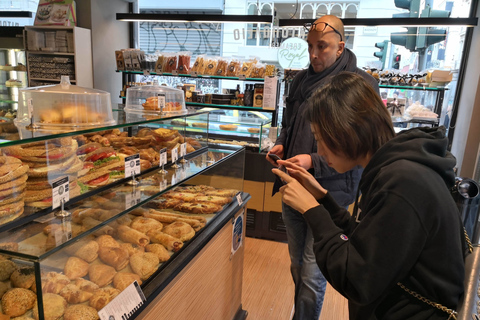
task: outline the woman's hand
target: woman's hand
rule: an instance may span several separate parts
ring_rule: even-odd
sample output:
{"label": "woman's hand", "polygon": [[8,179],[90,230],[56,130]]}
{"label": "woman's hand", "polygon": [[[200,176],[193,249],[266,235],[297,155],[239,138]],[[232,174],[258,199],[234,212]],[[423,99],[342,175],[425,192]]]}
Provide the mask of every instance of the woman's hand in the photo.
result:
{"label": "woman's hand", "polygon": [[284,153],[284,149],[283,145],[276,145],[267,153],[266,157],[267,161],[271,163],[273,166],[278,167],[278,165],[273,159],[268,156],[268,154],[276,154],[278,157],[283,158]]}
{"label": "woman's hand", "polygon": [[295,178],[307,191],[314,196],[314,198],[318,200],[324,197],[328,191],[321,186],[318,182],[306,169],[299,165],[297,165],[289,161],[282,160],[277,162],[278,164],[285,167],[289,175]]}
{"label": "woman's hand", "polygon": [[278,169],[272,169],[272,172],[278,176],[287,184],[281,187],[279,191],[281,192],[284,203],[303,214],[310,209],[319,205],[317,201],[312,194],[311,194],[294,178],[285,173]]}
{"label": "woman's hand", "polygon": [[300,154],[286,160],[301,167],[307,170],[313,167],[312,159],[310,154]]}

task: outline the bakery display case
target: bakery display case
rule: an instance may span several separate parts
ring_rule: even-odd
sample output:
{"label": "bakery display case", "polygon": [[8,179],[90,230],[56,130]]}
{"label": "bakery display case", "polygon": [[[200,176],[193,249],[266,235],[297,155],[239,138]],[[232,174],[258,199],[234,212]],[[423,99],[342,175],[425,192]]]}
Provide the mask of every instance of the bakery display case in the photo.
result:
{"label": "bakery display case", "polygon": [[[232,319],[241,312],[241,292],[244,225],[243,208],[250,196],[242,192],[246,149],[234,146],[218,147],[196,140],[203,135],[179,125],[171,126],[172,121],[209,122],[209,114],[205,112],[194,113],[178,118],[172,117],[156,119],[128,119],[126,114],[115,112],[116,125],[64,133],[33,132],[31,137],[3,142],[0,146],[0,190],[9,194],[2,194],[2,218],[9,212],[16,220],[0,225],[1,283],[0,292],[2,312],[12,317],[24,316],[39,319],[78,319],[77,314],[88,314],[95,317],[128,292],[127,288],[136,281],[147,300],[132,311],[134,317],[155,318],[155,308],[161,307],[168,319],[183,319],[192,317],[170,300],[178,298],[174,287],[187,288],[181,283],[194,281],[200,285],[199,290],[184,292],[185,296],[198,295],[191,303],[198,306],[196,315],[204,313],[211,319]],[[211,300],[204,297],[229,292],[222,308],[212,312]],[[200,279],[191,279],[185,270],[210,270]],[[131,178],[130,156],[138,160],[141,170]],[[227,274],[231,280],[226,283],[215,281],[215,277]],[[186,154],[171,151],[186,144]],[[223,253],[216,261],[210,257],[212,251]],[[163,163],[164,150],[169,153],[167,164]],[[220,237],[228,240],[220,245],[215,241]],[[215,300],[216,308],[221,301]]]}

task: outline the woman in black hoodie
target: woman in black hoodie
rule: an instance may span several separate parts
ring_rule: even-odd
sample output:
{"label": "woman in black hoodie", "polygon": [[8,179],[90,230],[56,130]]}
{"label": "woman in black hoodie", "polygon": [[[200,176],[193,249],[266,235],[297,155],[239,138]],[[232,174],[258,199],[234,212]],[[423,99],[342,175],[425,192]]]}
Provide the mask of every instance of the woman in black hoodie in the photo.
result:
{"label": "woman in black hoodie", "polygon": [[[302,213],[314,233],[314,250],[319,267],[331,285],[349,300],[350,319],[447,319],[450,311],[455,309],[463,292],[465,244],[461,219],[449,190],[455,182],[454,168],[456,160],[448,151],[444,128],[415,128],[395,135],[390,115],[379,96],[363,78],[353,73],[345,72],[331,78],[331,82],[313,94],[306,114],[317,142],[318,152],[339,173],[347,171],[358,165],[364,168],[359,187],[359,194],[352,214],[337,204],[325,189],[305,170],[287,161],[277,161],[281,165],[285,166],[289,175],[277,169],[272,169],[286,184],[280,189],[284,202]],[[419,299],[412,291],[451,310],[443,311]]]}

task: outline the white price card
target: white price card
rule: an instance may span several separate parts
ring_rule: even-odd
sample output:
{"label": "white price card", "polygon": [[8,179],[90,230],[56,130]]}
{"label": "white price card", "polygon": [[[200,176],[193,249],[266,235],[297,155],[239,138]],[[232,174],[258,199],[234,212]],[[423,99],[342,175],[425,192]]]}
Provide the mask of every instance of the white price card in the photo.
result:
{"label": "white price card", "polygon": [[166,101],[165,94],[159,94],[161,93],[157,94],[158,108],[158,110],[164,111],[163,110],[165,106]]}
{"label": "white price card", "polygon": [[30,120],[33,116],[33,100],[34,99],[30,98],[27,100],[28,108],[28,117]]}
{"label": "white price card", "polygon": [[187,143],[182,143],[180,146],[180,157],[184,157],[186,154]]}
{"label": "white price card", "polygon": [[160,181],[160,191],[161,191],[167,188],[167,181],[166,179],[162,179],[164,180]]}
{"label": "white price card", "polygon": [[239,206],[241,206],[243,203],[242,196],[241,198],[241,193],[238,193],[236,196],[237,201]]}
{"label": "white price card", "polygon": [[239,76],[239,80],[246,80],[246,75],[244,74],[240,74]]}
{"label": "white price card", "polygon": [[178,76],[179,74],[178,70],[173,70],[172,73],[172,75]]}
{"label": "white price card", "polygon": [[172,163],[175,163],[178,159],[178,148],[176,147],[172,149],[171,152]]}
{"label": "white price card", "polygon": [[101,320],[124,320],[128,319],[145,303],[146,299],[137,281],[135,281],[131,284],[120,293],[114,299],[98,312],[98,316],[99,316]]}
{"label": "white price card", "polygon": [[166,165],[167,163],[167,148],[162,148],[160,151],[160,153],[159,166],[162,167],[162,165]]}
{"label": "white price card", "polygon": [[149,76],[150,75],[150,71],[146,69],[143,70],[143,75],[145,76]]}
{"label": "white price card", "polygon": [[141,171],[140,166],[140,156],[139,154],[135,154],[124,158],[126,159],[125,160],[125,178],[132,177],[130,176],[140,174]]}
{"label": "white price card", "polygon": [[191,71],[190,74],[192,77],[198,77],[198,71]]}
{"label": "white price card", "polygon": [[130,193],[125,194],[125,202],[126,208],[132,207],[139,203],[141,200],[141,190],[140,190],[137,188],[133,187],[132,190],[132,192]]}
{"label": "white price card", "polygon": [[186,179],[187,173],[186,175],[186,171],[184,167],[182,167],[179,172],[180,178],[182,180]]}
{"label": "white price card", "polygon": [[52,183],[52,209],[54,209],[60,207],[61,203],[69,201],[69,177],[67,176],[63,177],[56,180]]}
{"label": "white price card", "polygon": [[271,110],[275,110],[276,99],[277,95],[277,87],[278,81],[277,77],[266,77],[264,81],[264,88],[263,105],[263,109]]}
{"label": "white price card", "polygon": [[176,173],[172,174],[171,180],[171,184],[172,186],[175,185],[177,181],[176,180],[176,174],[174,174]]}

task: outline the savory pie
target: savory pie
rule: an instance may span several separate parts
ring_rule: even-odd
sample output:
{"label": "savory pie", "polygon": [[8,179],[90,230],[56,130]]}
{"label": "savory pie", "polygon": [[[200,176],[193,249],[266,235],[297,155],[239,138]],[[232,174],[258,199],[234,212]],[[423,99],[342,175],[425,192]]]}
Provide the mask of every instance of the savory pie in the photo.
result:
{"label": "savory pie", "polygon": [[222,209],[222,206],[212,203],[181,203],[174,207],[174,209],[183,212],[191,213],[196,214],[212,214],[218,212]]}

